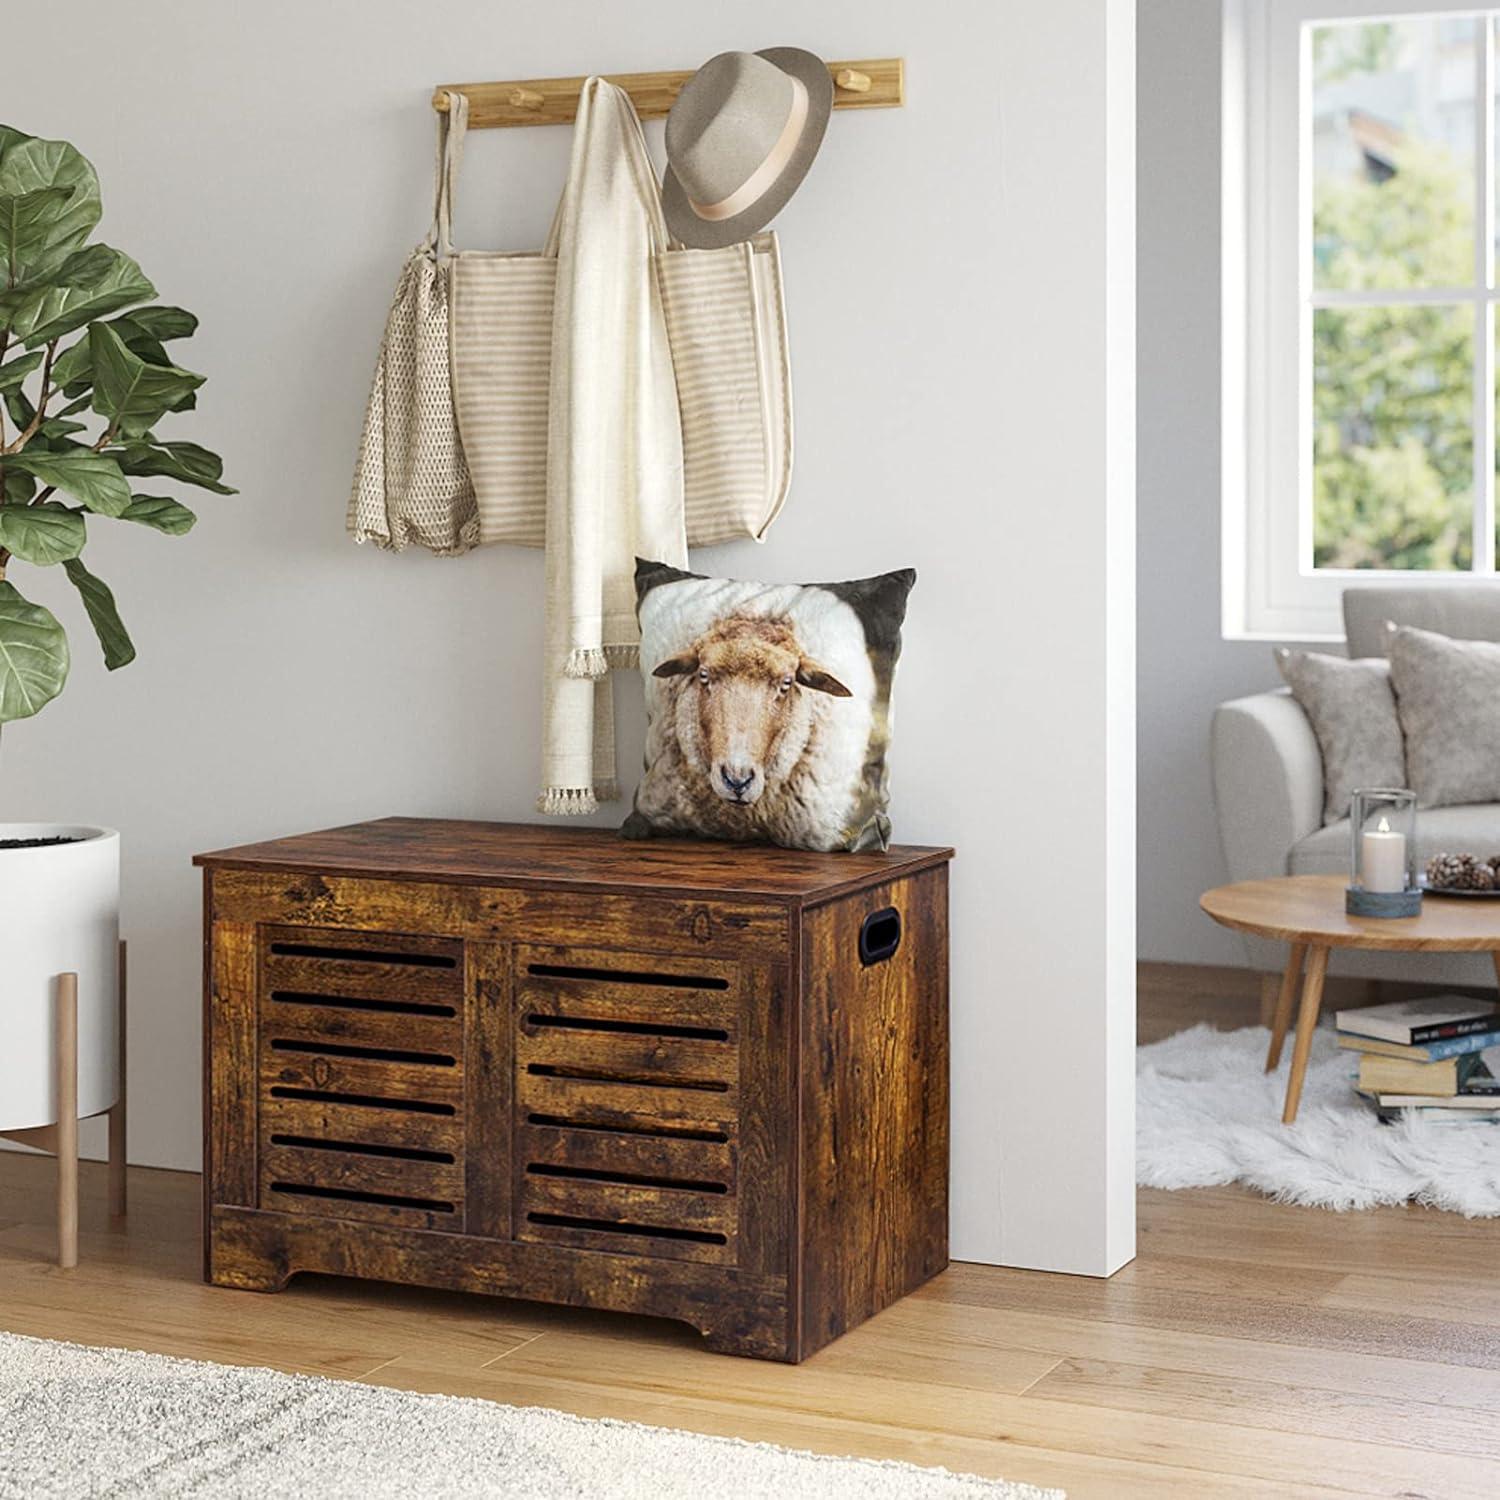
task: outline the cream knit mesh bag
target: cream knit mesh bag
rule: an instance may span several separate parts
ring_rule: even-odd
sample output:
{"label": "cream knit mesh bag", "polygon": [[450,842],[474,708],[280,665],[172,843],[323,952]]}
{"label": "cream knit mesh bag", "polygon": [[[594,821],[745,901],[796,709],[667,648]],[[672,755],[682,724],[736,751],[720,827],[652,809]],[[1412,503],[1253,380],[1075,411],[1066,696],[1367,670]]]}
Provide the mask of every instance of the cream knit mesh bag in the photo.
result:
{"label": "cream knit mesh bag", "polygon": [[[662,239],[653,264],[671,351],[682,424],[684,506],[689,546],[705,546],[745,537],[762,539],[784,503],[791,477],[792,415],[787,332],[778,244],[774,232],[716,250],[685,249],[669,240],[657,193],[654,205]],[[453,390],[459,428],[477,496],[480,542],[545,546],[548,411],[557,253],[555,220],[545,248],[538,252],[457,251],[451,262]]]}
{"label": "cream knit mesh bag", "polygon": [[463,94],[449,94],[450,110],[440,117],[434,219],[429,235],[404,265],[388,315],[366,413],[347,516],[347,527],[356,540],[399,551],[414,542],[444,556],[463,553],[481,541],[479,512],[455,417],[450,370],[451,193],[461,151],[468,106]]}

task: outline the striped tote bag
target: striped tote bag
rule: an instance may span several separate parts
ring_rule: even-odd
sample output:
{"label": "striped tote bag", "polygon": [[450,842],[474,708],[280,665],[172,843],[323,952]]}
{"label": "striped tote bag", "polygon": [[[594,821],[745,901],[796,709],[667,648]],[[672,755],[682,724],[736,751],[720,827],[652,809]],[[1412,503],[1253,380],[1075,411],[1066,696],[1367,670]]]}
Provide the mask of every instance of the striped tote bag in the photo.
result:
{"label": "striped tote bag", "polygon": [[[686,249],[670,243],[660,212],[655,270],[673,361],[682,424],[686,523],[689,546],[703,546],[745,537],[762,538],[784,504],[792,468],[792,413],[788,347],[780,258],[774,232],[719,250]],[[449,262],[451,365],[458,428],[476,499],[479,541],[541,547],[545,542],[548,399],[555,276],[555,247],[550,243],[541,253],[457,252]]]}

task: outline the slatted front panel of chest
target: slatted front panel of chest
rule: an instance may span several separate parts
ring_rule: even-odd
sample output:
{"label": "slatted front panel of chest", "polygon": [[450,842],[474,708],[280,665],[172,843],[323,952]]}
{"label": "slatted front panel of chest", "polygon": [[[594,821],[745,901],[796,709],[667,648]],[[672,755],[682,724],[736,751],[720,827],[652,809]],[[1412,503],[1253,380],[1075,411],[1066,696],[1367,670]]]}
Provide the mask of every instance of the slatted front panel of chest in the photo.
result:
{"label": "slatted front panel of chest", "polygon": [[462,1227],[464,1205],[464,946],[458,941],[395,934],[268,926],[260,929],[258,999],[258,1193],[262,1209],[435,1229]]}
{"label": "slatted front panel of chest", "polygon": [[686,1260],[733,1264],[737,1257],[741,986],[736,966],[707,960],[665,960],[657,956],[527,946],[516,957],[516,1195],[518,1235],[524,1239]]}

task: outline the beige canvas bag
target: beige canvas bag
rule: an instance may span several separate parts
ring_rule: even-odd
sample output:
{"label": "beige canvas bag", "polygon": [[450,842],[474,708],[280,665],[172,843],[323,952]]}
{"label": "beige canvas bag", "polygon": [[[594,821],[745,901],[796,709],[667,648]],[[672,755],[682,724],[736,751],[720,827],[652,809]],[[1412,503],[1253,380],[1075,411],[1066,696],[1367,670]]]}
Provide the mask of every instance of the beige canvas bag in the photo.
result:
{"label": "beige canvas bag", "polygon": [[[774,232],[719,250],[684,249],[670,239],[653,186],[658,249],[654,264],[672,355],[682,423],[685,512],[689,546],[703,546],[749,536],[761,540],[783,506],[791,479],[792,417],[788,346],[779,250]],[[479,542],[545,545],[548,405],[556,263],[556,225],[541,253],[456,252],[451,261],[453,387],[458,426],[476,497]]]}
{"label": "beige canvas bag", "polygon": [[449,113],[440,116],[434,218],[427,237],[404,265],[388,315],[366,413],[347,516],[347,527],[356,540],[399,551],[414,542],[444,556],[460,554],[481,541],[480,518],[453,407],[450,370],[450,338],[451,194],[467,118],[467,98],[453,94]]}

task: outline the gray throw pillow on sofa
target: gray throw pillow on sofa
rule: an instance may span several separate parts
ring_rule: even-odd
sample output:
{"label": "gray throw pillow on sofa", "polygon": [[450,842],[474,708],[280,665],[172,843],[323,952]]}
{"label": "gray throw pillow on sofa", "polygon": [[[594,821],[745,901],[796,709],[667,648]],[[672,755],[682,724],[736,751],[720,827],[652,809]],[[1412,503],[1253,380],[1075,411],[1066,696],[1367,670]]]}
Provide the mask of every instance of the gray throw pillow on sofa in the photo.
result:
{"label": "gray throw pillow on sofa", "polygon": [[1358,788],[1406,787],[1406,765],[1401,726],[1392,689],[1392,668],[1381,658],[1353,659],[1281,648],[1274,653],[1280,672],[1311,722],[1323,758],[1325,795],[1324,824],[1331,824],[1347,817],[1352,793]]}
{"label": "gray throw pillow on sofa", "polygon": [[1393,627],[1388,650],[1391,677],[1406,743],[1410,785],[1423,808],[1500,801],[1500,644],[1480,641],[1461,641],[1418,629]]}

